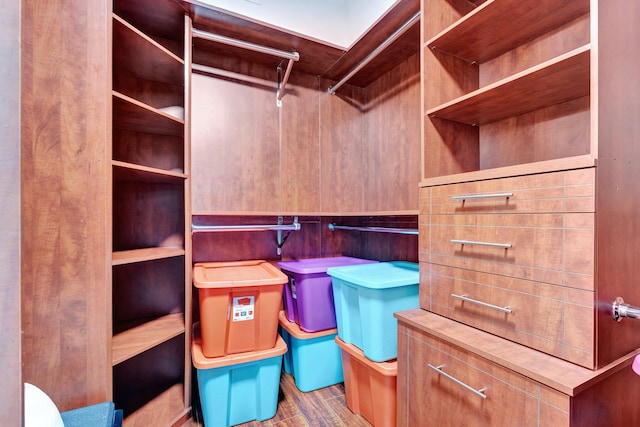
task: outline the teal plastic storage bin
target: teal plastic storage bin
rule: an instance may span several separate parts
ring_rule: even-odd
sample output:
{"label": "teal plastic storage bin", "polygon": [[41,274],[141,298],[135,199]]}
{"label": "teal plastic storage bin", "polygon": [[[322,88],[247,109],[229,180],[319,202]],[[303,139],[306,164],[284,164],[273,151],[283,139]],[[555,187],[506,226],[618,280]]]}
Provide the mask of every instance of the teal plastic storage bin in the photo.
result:
{"label": "teal plastic storage bin", "polygon": [[203,357],[198,323],[194,327],[194,335],[192,347],[192,359],[197,371],[198,388],[205,427],[227,427],[256,420],[264,421],[274,417],[277,411],[278,395],[283,355],[288,350],[285,341],[278,335],[274,349],[232,354],[227,356],[212,358]]}
{"label": "teal plastic storage bin", "polygon": [[341,352],[340,348],[335,341],[337,334],[337,328],[311,333],[303,331],[297,323],[288,320],[284,311],[281,311],[279,317],[281,335],[287,345],[288,350],[284,357],[284,371],[293,376],[297,388],[303,392],[309,392],[343,382],[344,380]]}
{"label": "teal plastic storage bin", "polygon": [[332,278],[332,282],[337,324],[338,335],[345,343],[354,345],[361,349],[366,357],[375,362],[383,362],[397,358],[397,320],[392,316],[395,312],[419,307],[419,267],[417,263],[394,261],[352,266],[328,268],[327,272]]}

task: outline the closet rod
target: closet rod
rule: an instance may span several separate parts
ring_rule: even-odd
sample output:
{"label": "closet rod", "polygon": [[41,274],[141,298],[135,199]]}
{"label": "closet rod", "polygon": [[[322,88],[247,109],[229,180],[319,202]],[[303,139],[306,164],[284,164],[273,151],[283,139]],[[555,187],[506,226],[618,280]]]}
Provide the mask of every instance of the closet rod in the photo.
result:
{"label": "closet rod", "polygon": [[353,69],[334,85],[328,87],[328,94],[334,95],[337,89],[347,82],[350,78],[377,56],[392,43],[403,34],[420,18],[421,12],[418,12],[412,17],[388,38]]}
{"label": "closet rod", "polygon": [[194,28],[192,31],[192,36],[198,38],[233,46],[251,50],[271,55],[290,60],[297,61],[300,59],[298,52],[289,52],[276,49],[227,37],[199,30]]}
{"label": "closet rod", "polygon": [[349,230],[360,231],[375,232],[390,233],[399,234],[418,235],[418,229],[400,228],[378,227],[364,227],[344,226],[335,225],[333,223],[328,225],[329,230],[333,231],[338,230]]}
{"label": "closet rod", "polygon": [[297,231],[301,229],[300,223],[296,221],[291,224],[256,225],[198,225],[192,224],[192,233],[209,232],[221,232],[244,231],[268,231],[272,230],[279,231]]}

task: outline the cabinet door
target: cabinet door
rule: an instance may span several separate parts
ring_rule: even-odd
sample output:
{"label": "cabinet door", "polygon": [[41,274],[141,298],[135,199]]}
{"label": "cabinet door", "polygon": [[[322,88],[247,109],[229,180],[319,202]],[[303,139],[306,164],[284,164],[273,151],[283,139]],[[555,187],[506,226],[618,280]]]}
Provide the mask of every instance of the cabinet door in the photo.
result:
{"label": "cabinet door", "polygon": [[[408,330],[407,336],[400,340],[398,389],[401,397],[400,407],[406,412],[406,422],[400,415],[398,425],[405,426],[433,425],[446,427],[469,426],[569,426],[569,397],[516,373],[454,346],[417,331]],[[406,368],[400,369],[401,363],[406,363]]]}

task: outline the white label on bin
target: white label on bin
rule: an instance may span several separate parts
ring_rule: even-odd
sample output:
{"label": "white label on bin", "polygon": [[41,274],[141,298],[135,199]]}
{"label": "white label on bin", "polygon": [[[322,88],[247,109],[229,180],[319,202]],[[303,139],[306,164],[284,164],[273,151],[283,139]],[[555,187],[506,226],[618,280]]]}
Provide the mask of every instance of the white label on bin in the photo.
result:
{"label": "white label on bin", "polygon": [[297,299],[296,291],[295,280],[293,277],[291,277],[289,283],[290,283],[290,287],[291,295],[293,299]]}
{"label": "white label on bin", "polygon": [[249,296],[245,297],[233,297],[233,305],[232,320],[233,322],[240,321],[254,320],[254,296]]}

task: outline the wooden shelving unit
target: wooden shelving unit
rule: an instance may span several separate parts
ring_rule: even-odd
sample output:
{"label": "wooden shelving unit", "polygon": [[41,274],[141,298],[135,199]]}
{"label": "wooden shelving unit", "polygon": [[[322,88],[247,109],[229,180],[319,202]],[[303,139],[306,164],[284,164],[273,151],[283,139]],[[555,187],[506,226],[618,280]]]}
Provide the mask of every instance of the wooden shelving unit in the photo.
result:
{"label": "wooden shelving unit", "polygon": [[[190,74],[190,62],[176,55],[174,45],[183,42],[189,52],[190,20],[184,17],[184,31],[173,35],[167,42],[172,48],[165,48],[166,34],[156,35],[154,24],[146,16],[144,1],[132,5],[115,1],[113,18],[113,157],[112,162],[113,220],[112,289],[113,329],[111,362],[113,366],[114,403],[124,411],[125,425],[134,425],[141,420],[157,425],[169,425],[185,421],[190,411],[191,372],[189,354],[191,307],[190,253],[189,160],[188,106]],[[117,10],[125,12],[128,19],[119,16]],[[176,12],[171,8],[166,8],[165,13]]]}

